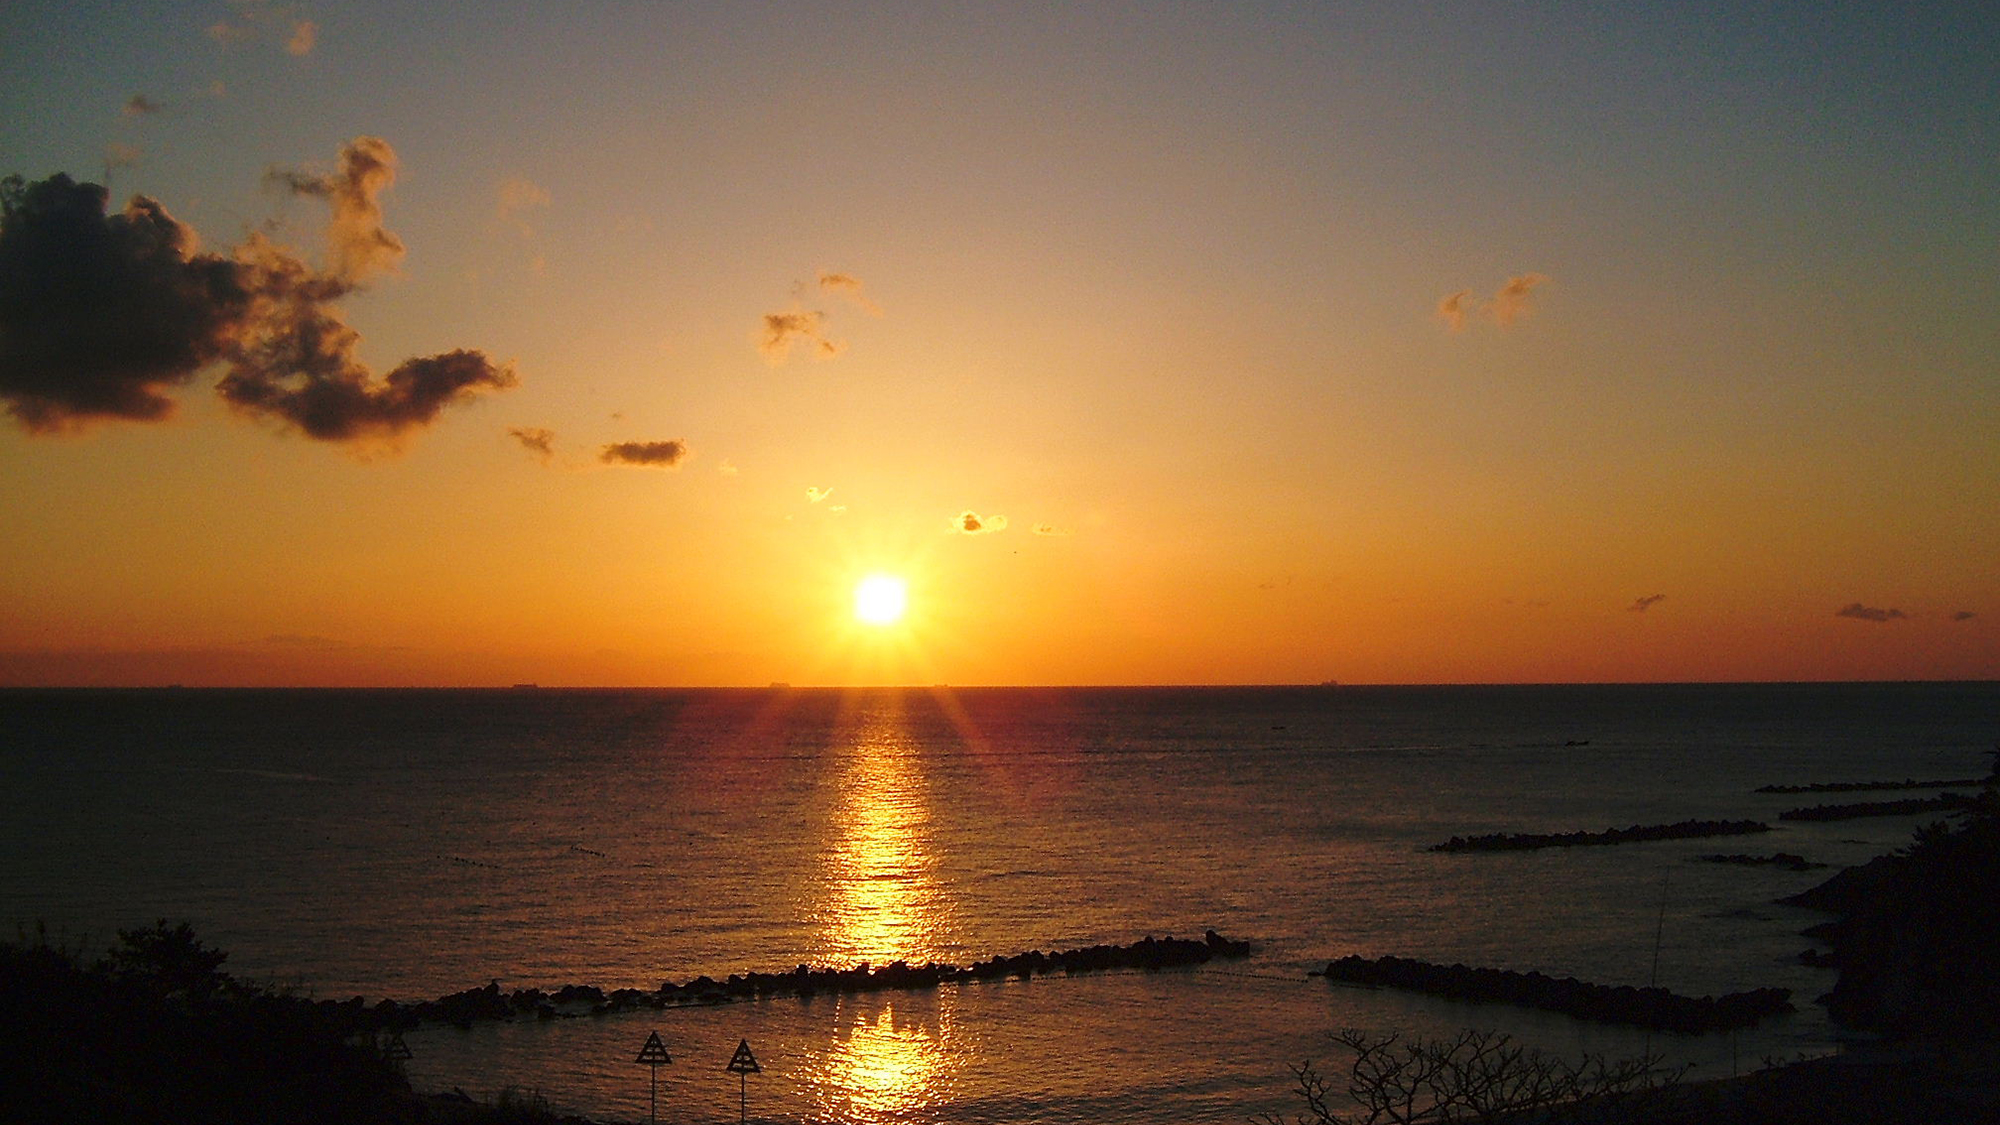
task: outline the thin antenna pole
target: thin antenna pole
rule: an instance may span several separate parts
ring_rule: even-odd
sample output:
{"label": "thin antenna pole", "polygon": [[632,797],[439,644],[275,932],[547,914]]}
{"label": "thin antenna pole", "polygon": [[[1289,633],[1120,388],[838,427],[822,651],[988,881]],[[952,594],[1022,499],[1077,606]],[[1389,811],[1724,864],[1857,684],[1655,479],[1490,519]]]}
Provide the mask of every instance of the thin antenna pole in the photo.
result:
{"label": "thin antenna pole", "polygon": [[1656,930],[1649,986],[1657,987],[1665,914],[1667,906],[1671,869],[1668,869],[1663,875],[1661,897],[1656,924]]}
{"label": "thin antenna pole", "polygon": [[[1656,922],[1656,928],[1649,982],[1649,988],[1657,988],[1658,984],[1660,959],[1671,872],[1671,867],[1663,873],[1661,897]],[[1650,1059],[1651,1052],[1652,1028],[1649,1024],[1645,1042],[1644,1053]]]}

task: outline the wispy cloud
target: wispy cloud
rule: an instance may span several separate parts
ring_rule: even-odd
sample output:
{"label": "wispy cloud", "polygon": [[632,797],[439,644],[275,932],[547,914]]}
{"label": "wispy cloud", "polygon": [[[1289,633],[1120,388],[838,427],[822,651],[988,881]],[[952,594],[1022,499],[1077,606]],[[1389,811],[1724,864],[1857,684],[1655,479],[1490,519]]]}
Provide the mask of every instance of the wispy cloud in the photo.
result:
{"label": "wispy cloud", "polygon": [[[758,350],[773,367],[788,361],[795,346],[814,360],[832,359],[845,351],[846,343],[831,336],[828,326],[828,315],[823,309],[806,307],[808,286],[799,281],[792,288],[792,307],[785,311],[763,314],[760,331],[755,337]],[[871,315],[881,316],[881,309],[865,295],[863,282],[853,274],[822,270],[817,276],[816,292],[841,296]]]}
{"label": "wispy cloud", "polygon": [[105,149],[105,161],[108,181],[110,171],[114,169],[135,166],[142,157],[142,151],[137,146],[121,142],[110,142]]}
{"label": "wispy cloud", "polygon": [[1463,330],[1468,313],[1468,303],[1473,297],[1470,289],[1458,291],[1440,299],[1436,307],[1436,314],[1445,324],[1450,331],[1457,332]]}
{"label": "wispy cloud", "polygon": [[1066,537],[1074,534],[1071,530],[1049,523],[1037,523],[1032,530],[1034,535],[1048,537]]}
{"label": "wispy cloud", "polygon": [[290,5],[275,5],[265,0],[233,0],[234,15],[208,26],[208,36],[227,48],[258,40],[281,41],[285,52],[296,57],[308,56],[315,48],[320,27],[316,22],[300,17],[297,7]]}
{"label": "wispy cloud", "polygon": [[1008,526],[1008,519],[1003,515],[995,515],[984,517],[969,509],[961,512],[953,520],[951,526],[954,532],[969,535],[975,535],[1001,532]]}
{"label": "wispy cloud", "polygon": [[361,337],[346,324],[337,304],[388,258],[401,255],[401,243],[382,229],[376,195],[393,177],[394,154],[383,141],[363,136],[343,151],[341,173],[328,177],[284,176],[294,189],[331,199],[336,207],[334,269],[318,270],[262,233],[254,233],[228,257],[199,251],[196,234],[152,199],[137,196],[119,214],[106,214],[107,190],[59,175],[29,185],[14,177],[0,184],[0,396],[17,422],[33,434],[69,430],[99,419],[156,420],[173,412],[172,391],[211,363],[225,367],[216,389],[234,409],[278,421],[318,441],[389,441],[430,423],[447,407],[516,383],[512,369],[465,349],[405,361],[379,380],[355,355]]}
{"label": "wispy cloud", "polygon": [[832,487],[823,488],[812,486],[808,486],[805,491],[809,503],[818,504],[825,500],[833,491]]}
{"label": "wispy cloud", "polygon": [[1872,622],[1883,622],[1908,619],[1909,615],[1899,609],[1893,608],[1886,609],[1867,606],[1859,602],[1855,602],[1836,610],[1834,616]]}
{"label": "wispy cloud", "polygon": [[1493,299],[1491,310],[1496,323],[1503,327],[1509,326],[1532,311],[1531,297],[1534,289],[1550,280],[1546,276],[1536,273],[1530,273],[1510,278]]}
{"label": "wispy cloud", "polygon": [[527,220],[525,213],[537,208],[545,208],[551,206],[552,198],[548,191],[532,181],[521,177],[515,177],[504,181],[498,186],[495,219],[526,237],[533,234],[533,228]]}
{"label": "wispy cloud", "polygon": [[1482,315],[1501,328],[1508,328],[1534,311],[1533,294],[1536,288],[1549,282],[1549,277],[1538,273],[1529,273],[1512,277],[1490,298],[1478,298],[1471,289],[1462,289],[1440,298],[1433,312],[1450,332],[1461,332],[1472,317]]}
{"label": "wispy cloud", "polygon": [[663,441],[636,441],[608,444],[601,450],[600,459],[604,463],[656,468],[675,468],[689,453],[684,441],[676,439]]}
{"label": "wispy cloud", "polygon": [[1638,597],[1633,604],[1628,607],[1629,611],[1643,613],[1657,603],[1665,599],[1666,595],[1662,594],[1655,594]]}
{"label": "wispy cloud", "polygon": [[547,464],[553,459],[555,434],[551,429],[533,427],[511,427],[505,432],[539,460],[542,464]]}
{"label": "wispy cloud", "polygon": [[395,269],[407,251],[400,239],[386,230],[380,196],[396,179],[397,159],[392,147],[379,138],[362,136],[343,147],[337,172],[320,175],[289,169],[270,169],[264,178],[294,194],[325,198],[332,208],[327,233],[336,274],[348,282],[358,282],[375,273]]}
{"label": "wispy cloud", "polygon": [[839,272],[821,271],[818,275],[818,285],[821,291],[842,296],[870,315],[880,316],[882,312],[879,306],[865,295],[863,281],[851,274]]}
{"label": "wispy cloud", "polygon": [[846,345],[826,335],[825,313],[815,310],[796,310],[787,312],[771,313],[763,315],[763,331],[757,348],[774,367],[787,361],[795,345],[803,347],[807,355],[815,359],[830,359],[840,354]]}
{"label": "wispy cloud", "polygon": [[135,93],[129,97],[122,107],[122,114],[127,117],[142,117],[158,114],[165,107],[162,103],[142,93]]}
{"label": "wispy cloud", "polygon": [[1951,616],[1952,622],[1961,622],[1971,620],[1979,616],[1976,612],[1964,610],[1954,612]]}

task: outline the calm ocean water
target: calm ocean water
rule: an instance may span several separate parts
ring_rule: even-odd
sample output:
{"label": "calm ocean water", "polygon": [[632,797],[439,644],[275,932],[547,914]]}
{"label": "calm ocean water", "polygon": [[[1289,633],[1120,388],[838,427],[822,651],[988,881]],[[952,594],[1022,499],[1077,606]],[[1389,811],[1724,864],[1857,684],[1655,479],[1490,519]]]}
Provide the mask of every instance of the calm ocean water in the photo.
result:
{"label": "calm ocean water", "polygon": [[[97,937],[160,917],[191,920],[240,976],[291,984],[320,996],[419,999],[482,984],[638,986],[797,964],[946,960],[1216,930],[1257,944],[1253,959],[1219,968],[953,986],[931,993],[788,1000],[411,1034],[411,1078],[421,1088],[537,1088],[557,1109],[643,1120],[648,1069],[631,1061],[656,1028],[676,1058],[660,1075],[663,1117],[733,1120],[740,1090],[722,1066],[746,1037],[765,1068],[748,1082],[750,1115],[779,1121],[1244,1121],[1259,1111],[1291,1111],[1287,1063],[1332,1056],[1325,1034],[1342,1026],[1433,1032],[1494,1026],[1553,1050],[1660,1051],[1712,1073],[1831,1048],[1835,1035],[1811,1000],[1832,978],[1795,962],[1815,915],[1771,904],[1824,875],[1692,863],[1703,852],[1785,850],[1844,865],[1904,844],[1920,817],[1784,826],[1768,836],[1488,855],[1431,855],[1422,847],[1455,834],[1586,829],[1697,818],[1764,818],[1820,798],[1755,794],[1759,784],[1983,774],[2000,729],[2000,684],[1884,685],[820,691],[0,691],[0,921]],[[1405,955],[1702,993],[1790,986],[1802,1011],[1738,1036],[1656,1037],[1534,1013],[1330,986],[1304,972],[1346,953]]]}

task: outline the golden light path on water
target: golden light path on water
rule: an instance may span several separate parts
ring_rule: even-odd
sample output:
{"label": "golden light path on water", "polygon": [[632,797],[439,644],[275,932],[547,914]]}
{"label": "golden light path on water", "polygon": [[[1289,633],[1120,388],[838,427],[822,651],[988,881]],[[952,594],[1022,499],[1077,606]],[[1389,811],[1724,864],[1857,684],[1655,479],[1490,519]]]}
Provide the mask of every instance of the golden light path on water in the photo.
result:
{"label": "golden light path on water", "polygon": [[[936,876],[937,857],[921,748],[903,728],[900,693],[859,700],[836,783],[840,788],[831,842],[821,862],[821,903],[815,917],[815,963],[845,968],[864,961],[878,966],[901,959],[915,965],[944,960],[953,910]],[[952,1000],[947,990],[920,1004],[884,993],[879,1000],[839,1003],[835,1040],[808,1050],[797,1075],[823,1119],[850,1121],[901,1119],[950,1097],[965,1044],[953,1044]]]}

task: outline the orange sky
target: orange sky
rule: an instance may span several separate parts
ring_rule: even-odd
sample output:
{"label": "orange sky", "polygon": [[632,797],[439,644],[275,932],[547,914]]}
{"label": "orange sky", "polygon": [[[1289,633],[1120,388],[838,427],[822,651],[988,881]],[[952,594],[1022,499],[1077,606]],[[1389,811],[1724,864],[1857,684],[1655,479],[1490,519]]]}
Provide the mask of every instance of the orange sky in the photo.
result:
{"label": "orange sky", "polygon": [[[1009,6],[801,9],[495,5],[470,24],[427,10],[329,10],[256,2],[151,11],[25,3],[0,14],[0,172],[110,183],[106,237],[137,229],[125,201],[147,195],[193,238],[172,267],[230,278],[183,360],[132,370],[105,357],[147,283],[108,265],[77,293],[57,281],[83,237],[17,196],[0,260],[0,684],[539,684],[1456,682],[2000,677],[2000,330],[1992,20],[1863,11],[1811,23],[1727,4],[1677,18],[1579,8],[1360,13],[1278,4],[1027,15]],[[854,619],[853,585],[874,571],[908,580],[910,612],[889,627]],[[86,310],[58,325],[51,293]]]}

